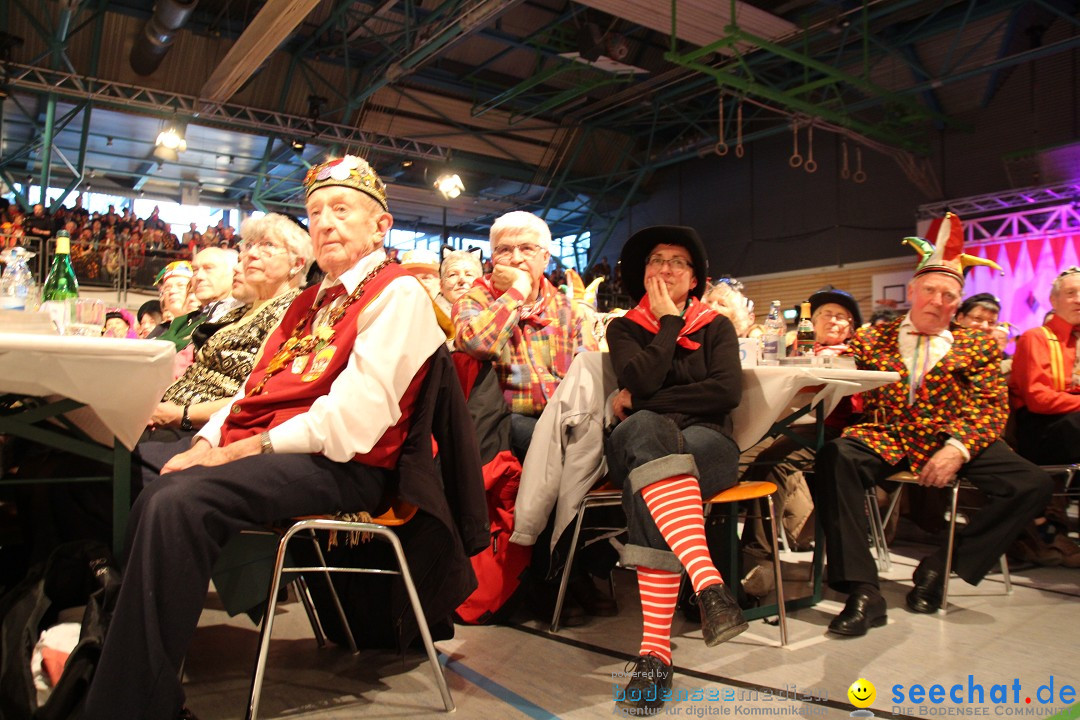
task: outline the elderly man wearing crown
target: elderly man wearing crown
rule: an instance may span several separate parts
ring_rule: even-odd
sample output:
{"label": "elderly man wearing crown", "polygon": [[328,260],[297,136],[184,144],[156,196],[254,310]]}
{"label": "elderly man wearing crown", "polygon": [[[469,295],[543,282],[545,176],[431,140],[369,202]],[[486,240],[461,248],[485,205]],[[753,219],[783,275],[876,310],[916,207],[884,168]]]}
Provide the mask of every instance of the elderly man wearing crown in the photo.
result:
{"label": "elderly man wearing crown", "polygon": [[[847,427],[841,437],[825,445],[816,457],[815,504],[826,536],[829,586],[849,595],[844,609],[828,626],[832,633],[854,637],[886,623],[886,603],[880,592],[876,566],[868,547],[864,491],[898,471],[912,471],[923,486],[946,487],[958,474],[984,492],[986,503],[956,535],[952,569],[968,583],[977,584],[1024,528],[1044,507],[1052,492],[1049,476],[1011,451],[1000,438],[1008,411],[1005,388],[999,369],[1000,352],[990,335],[950,323],[961,301],[966,265],[992,263],[963,254],[963,231],[959,219],[950,213],[941,221],[934,245],[920,238],[906,238],[924,256],[907,288],[911,309],[905,316],[883,325],[860,329],[850,344],[860,369],[899,372],[899,382],[864,393],[864,423]],[[913,612],[932,613],[941,607],[947,552],[943,546],[922,560],[913,575],[913,587],[905,598]]]}
{"label": "elderly man wearing crown", "polygon": [[179,670],[201,613],[212,567],[225,542],[242,529],[293,516],[348,510],[374,510],[399,456],[430,356],[445,342],[424,288],[387,258],[382,246],[392,224],[383,183],[363,159],[347,156],[312,168],[304,180],[311,237],[325,280],[298,295],[266,342],[246,384],[228,405],[212,417],[187,450],[169,458],[170,447],[164,446],[143,453],[144,464],[161,468],[160,473],[144,472],[144,486],[129,519],[124,580],[99,666],[88,695],[83,718],[158,718],[191,717],[184,705]]}

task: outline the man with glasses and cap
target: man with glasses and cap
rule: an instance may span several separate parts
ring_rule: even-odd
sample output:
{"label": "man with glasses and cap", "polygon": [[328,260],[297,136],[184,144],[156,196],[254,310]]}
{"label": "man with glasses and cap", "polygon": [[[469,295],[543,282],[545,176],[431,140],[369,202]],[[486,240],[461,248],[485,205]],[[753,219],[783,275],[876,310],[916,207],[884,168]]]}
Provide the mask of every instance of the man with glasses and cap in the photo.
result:
{"label": "man with glasses and cap", "polygon": [[[911,308],[905,316],[884,325],[859,329],[849,345],[860,369],[899,372],[900,381],[864,393],[863,422],[845,428],[842,437],[826,444],[816,455],[815,506],[826,536],[829,586],[849,595],[844,609],[828,626],[831,633],[854,637],[887,623],[886,603],[880,591],[877,569],[869,548],[864,491],[899,471],[912,471],[923,486],[948,487],[959,474],[985,494],[986,503],[956,535],[952,569],[967,582],[977,585],[1028,523],[1042,511],[1050,497],[1052,484],[1046,473],[1012,452],[1000,438],[1008,411],[999,350],[988,333],[971,331],[952,322],[960,303],[966,265],[993,263],[963,254],[963,232],[959,218],[950,213],[939,223],[933,244],[922,238],[908,238],[923,257],[907,290]],[[941,608],[947,553],[941,546],[918,564],[906,601],[910,611],[930,614]]]}
{"label": "man with glasses and cap", "polygon": [[304,180],[312,243],[326,279],[298,295],[266,342],[245,386],[198,433],[188,449],[176,455],[176,444],[142,449],[144,487],[129,516],[123,583],[82,717],[88,719],[192,717],[183,706],[180,668],[199,619],[214,563],[225,543],[242,530],[289,517],[336,511],[375,511],[399,458],[431,356],[445,341],[423,287],[387,258],[382,246],[392,224],[383,183],[364,159],[348,156],[312,167]]}

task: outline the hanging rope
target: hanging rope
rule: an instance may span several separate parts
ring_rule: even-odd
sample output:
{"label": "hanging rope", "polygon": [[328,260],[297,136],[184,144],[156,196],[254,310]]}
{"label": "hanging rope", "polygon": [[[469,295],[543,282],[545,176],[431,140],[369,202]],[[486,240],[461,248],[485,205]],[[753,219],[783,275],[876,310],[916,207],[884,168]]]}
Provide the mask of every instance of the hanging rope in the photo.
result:
{"label": "hanging rope", "polygon": [[861,148],[856,147],[856,170],[853,177],[854,182],[861,184],[868,178],[862,167]]}
{"label": "hanging rope", "polygon": [[743,102],[740,98],[737,108],[737,128],[736,126],[737,135],[735,151],[735,155],[739,158],[743,157],[745,153],[743,142]]}
{"label": "hanging rope", "polygon": [[840,175],[842,179],[847,179],[850,177],[849,160],[849,151],[846,139],[842,143],[841,149],[842,153],[842,165]]}

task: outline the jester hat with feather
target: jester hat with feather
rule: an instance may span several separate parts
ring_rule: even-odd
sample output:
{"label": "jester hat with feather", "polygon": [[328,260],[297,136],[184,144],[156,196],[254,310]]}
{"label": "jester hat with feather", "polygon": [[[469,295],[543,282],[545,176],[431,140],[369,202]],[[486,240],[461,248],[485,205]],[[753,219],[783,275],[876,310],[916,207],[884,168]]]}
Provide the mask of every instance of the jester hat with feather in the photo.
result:
{"label": "jester hat with feather", "polygon": [[933,245],[926,239],[918,237],[906,237],[902,242],[910,245],[919,253],[921,258],[914,274],[915,277],[932,272],[943,273],[957,279],[963,287],[964,281],[964,274],[968,267],[979,265],[989,266],[1004,274],[1002,268],[993,261],[964,253],[964,232],[960,218],[950,212],[944,218],[931,222],[928,234],[935,237]]}

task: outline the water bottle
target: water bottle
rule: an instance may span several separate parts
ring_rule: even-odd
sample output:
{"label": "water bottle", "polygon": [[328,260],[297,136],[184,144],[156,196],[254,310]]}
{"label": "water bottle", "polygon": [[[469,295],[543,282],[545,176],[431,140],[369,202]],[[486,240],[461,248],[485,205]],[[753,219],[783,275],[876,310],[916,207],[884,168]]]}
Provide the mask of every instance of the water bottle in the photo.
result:
{"label": "water bottle", "polygon": [[0,308],[7,310],[26,310],[27,297],[34,294],[33,289],[35,285],[34,277],[27,262],[36,254],[28,251],[22,247],[16,246],[4,252],[5,269],[0,279]]}
{"label": "water bottle", "polygon": [[762,360],[764,365],[777,365],[783,354],[784,342],[784,337],[786,333],[786,325],[781,313],[781,305],[779,300],[773,300],[770,309],[768,316],[764,324],[764,333],[762,339]]}

